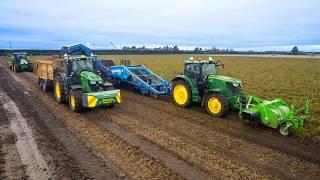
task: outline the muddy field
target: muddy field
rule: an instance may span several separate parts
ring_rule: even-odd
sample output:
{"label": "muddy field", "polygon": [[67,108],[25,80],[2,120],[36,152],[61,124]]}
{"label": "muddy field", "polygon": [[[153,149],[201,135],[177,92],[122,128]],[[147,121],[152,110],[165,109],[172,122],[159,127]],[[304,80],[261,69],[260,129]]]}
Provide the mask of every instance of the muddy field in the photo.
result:
{"label": "muddy field", "polygon": [[320,168],[319,145],[300,140],[294,137],[281,137],[277,132],[261,127],[254,129],[240,122],[236,112],[228,115],[226,119],[214,119],[205,113],[203,109],[196,107],[188,109],[183,109],[176,106],[166,97],[155,99],[138,94],[127,89],[122,89],[122,104],[111,109],[105,108],[99,108],[80,114],[72,113],[66,105],[59,105],[55,101],[52,93],[42,92],[38,86],[36,76],[30,72],[14,73],[9,70],[3,59],[0,64],[0,131],[1,135],[0,148],[0,178],[17,179],[60,179],[64,178],[69,179],[224,179],[228,178],[237,179],[317,179],[320,175]]}

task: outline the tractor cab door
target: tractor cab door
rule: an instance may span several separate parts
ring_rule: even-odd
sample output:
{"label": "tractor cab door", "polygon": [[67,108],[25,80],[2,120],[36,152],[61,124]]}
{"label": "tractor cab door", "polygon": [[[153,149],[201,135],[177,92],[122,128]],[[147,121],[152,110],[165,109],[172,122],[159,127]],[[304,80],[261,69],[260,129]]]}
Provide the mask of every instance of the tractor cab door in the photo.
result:
{"label": "tractor cab door", "polygon": [[203,79],[202,72],[202,67],[201,63],[197,63],[193,64],[186,64],[185,66],[185,70],[184,74],[188,77],[193,80],[195,84],[197,84],[198,89],[200,96],[204,92],[205,84],[204,77]]}
{"label": "tractor cab door", "polygon": [[76,60],[72,61],[71,61],[68,66],[68,70],[69,82],[70,85],[79,85],[81,84],[81,80],[80,76],[81,70],[80,70],[78,61],[74,61]]}
{"label": "tractor cab door", "polygon": [[74,60],[72,61],[71,76],[72,84],[76,85],[80,85],[81,83],[81,78],[80,73],[83,71],[87,71],[94,72],[93,68],[93,64],[92,60],[80,59],[82,60]]}

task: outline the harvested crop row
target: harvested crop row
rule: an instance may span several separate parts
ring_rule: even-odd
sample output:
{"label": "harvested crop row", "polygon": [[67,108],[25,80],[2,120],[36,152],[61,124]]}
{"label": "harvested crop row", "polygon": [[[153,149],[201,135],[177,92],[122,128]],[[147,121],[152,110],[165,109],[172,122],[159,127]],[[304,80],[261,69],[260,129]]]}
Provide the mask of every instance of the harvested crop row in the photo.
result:
{"label": "harvested crop row", "polygon": [[[212,178],[216,177],[229,178],[271,178],[267,176],[247,167],[244,164],[236,162],[232,162],[223,158],[219,153],[209,152],[198,147],[188,144],[184,142],[178,138],[174,137],[167,133],[154,128],[149,127],[143,124],[131,117],[127,115],[123,114],[116,114],[115,112],[111,112],[110,116],[108,118],[122,126],[126,127],[138,134],[144,137],[150,141],[154,142],[168,149],[195,166],[200,168],[210,174]],[[98,116],[103,114],[100,110],[101,114],[97,114]]]}

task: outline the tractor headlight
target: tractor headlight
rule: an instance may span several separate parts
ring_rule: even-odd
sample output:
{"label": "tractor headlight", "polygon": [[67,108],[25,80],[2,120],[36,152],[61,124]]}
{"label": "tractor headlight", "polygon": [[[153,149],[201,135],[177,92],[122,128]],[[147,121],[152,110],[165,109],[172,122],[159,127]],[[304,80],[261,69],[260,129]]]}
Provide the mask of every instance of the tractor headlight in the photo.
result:
{"label": "tractor headlight", "polygon": [[121,96],[120,91],[116,94],[116,99],[118,104],[119,103],[120,105],[121,101]]}
{"label": "tractor headlight", "polygon": [[96,81],[90,81],[90,84],[95,85],[96,83]]}
{"label": "tractor headlight", "polygon": [[102,81],[98,81],[99,84],[102,84]]}
{"label": "tractor headlight", "polygon": [[241,84],[234,83],[233,82],[233,86],[237,87]]}

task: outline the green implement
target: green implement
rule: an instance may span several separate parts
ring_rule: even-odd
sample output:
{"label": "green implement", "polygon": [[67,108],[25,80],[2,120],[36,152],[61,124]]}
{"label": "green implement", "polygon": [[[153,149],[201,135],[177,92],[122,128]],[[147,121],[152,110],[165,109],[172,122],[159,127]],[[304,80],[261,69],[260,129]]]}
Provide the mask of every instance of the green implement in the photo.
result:
{"label": "green implement", "polygon": [[289,132],[289,128],[293,127],[296,128],[302,127],[304,123],[308,116],[310,107],[310,102],[308,98],[305,103],[305,107],[300,109],[296,109],[293,105],[289,106],[284,100],[279,98],[272,101],[268,101],[257,97],[251,96],[247,96],[246,101],[240,105],[240,118],[247,120],[251,123],[256,124],[260,122],[266,126],[273,128],[278,129],[281,134],[286,136]]}

